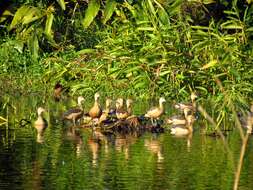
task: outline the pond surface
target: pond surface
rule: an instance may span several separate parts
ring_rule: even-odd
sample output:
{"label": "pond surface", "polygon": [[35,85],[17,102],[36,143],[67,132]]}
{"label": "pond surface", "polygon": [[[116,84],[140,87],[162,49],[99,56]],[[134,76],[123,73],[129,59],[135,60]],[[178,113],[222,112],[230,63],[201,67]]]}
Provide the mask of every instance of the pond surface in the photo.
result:
{"label": "pond surface", "polygon": [[[98,131],[92,131],[91,129],[75,128],[68,124],[63,125],[59,118],[63,111],[70,107],[72,102],[50,103],[42,99],[37,100],[36,96],[9,101],[9,108],[1,109],[0,116],[9,117],[9,126],[0,125],[0,189],[97,189],[127,189],[131,190],[140,189],[155,189],[159,190],[172,189],[233,189],[234,175],[241,148],[241,141],[238,131],[231,131],[226,138],[230,152],[226,149],[221,139],[207,136],[201,133],[199,124],[194,125],[195,132],[192,136],[184,137],[174,137],[167,131],[161,134],[155,134],[149,133],[125,135],[119,134],[106,136]],[[253,161],[252,138],[250,138],[245,157],[240,182],[240,189],[253,189]],[[21,125],[20,120],[25,119],[29,121],[36,119],[36,108],[42,105],[50,112],[46,115],[49,125],[43,136],[37,136],[37,132],[31,123],[25,123]],[[143,113],[148,105],[141,104],[135,106],[135,113]],[[87,107],[93,103],[89,102]]]}

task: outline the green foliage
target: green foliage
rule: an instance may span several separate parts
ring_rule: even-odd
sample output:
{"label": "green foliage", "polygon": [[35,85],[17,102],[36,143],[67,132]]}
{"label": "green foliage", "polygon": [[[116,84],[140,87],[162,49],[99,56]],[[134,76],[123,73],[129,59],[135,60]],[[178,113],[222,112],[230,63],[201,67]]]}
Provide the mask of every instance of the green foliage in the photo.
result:
{"label": "green foliage", "polygon": [[[251,4],[245,4],[235,1],[229,2],[225,1],[215,4],[217,9],[222,8],[222,15],[212,16],[210,10],[214,4],[210,1],[200,1],[186,2],[181,0],[173,1],[152,0],[134,1],[122,1],[110,0],[104,1],[92,0],[88,3],[76,1],[57,1],[59,5],[55,4],[50,5],[46,3],[38,7],[31,3],[19,6],[9,26],[10,31],[16,34],[16,40],[2,43],[4,56],[9,57],[1,62],[2,71],[15,70],[20,70],[19,60],[14,64],[7,64],[7,60],[11,60],[20,57],[29,57],[26,46],[34,59],[40,57],[39,61],[27,67],[40,75],[41,69],[45,71],[42,75],[45,81],[53,84],[59,80],[65,85],[70,87],[73,94],[80,93],[90,93],[100,90],[106,93],[111,93],[145,97],[163,94],[168,97],[183,99],[188,99],[190,92],[194,90],[198,91],[201,97],[209,97],[217,116],[217,123],[221,123],[225,115],[229,115],[232,111],[247,107],[247,103],[252,99],[252,36],[253,24],[251,20],[253,9]],[[7,46],[14,47],[13,57],[8,54]],[[216,82],[221,81],[223,88]],[[40,58],[42,52],[46,53]],[[3,16],[12,14],[3,14]]]}

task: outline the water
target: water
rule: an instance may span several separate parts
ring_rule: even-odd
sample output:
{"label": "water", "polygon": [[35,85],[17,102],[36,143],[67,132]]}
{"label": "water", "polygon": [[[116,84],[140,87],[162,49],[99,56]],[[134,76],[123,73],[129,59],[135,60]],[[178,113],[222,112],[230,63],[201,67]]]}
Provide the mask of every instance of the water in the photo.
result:
{"label": "water", "polygon": [[[132,190],[141,189],[181,189],[232,189],[234,180],[234,173],[240,153],[241,143],[238,131],[231,131],[226,138],[230,152],[227,151],[221,139],[207,136],[201,133],[200,127],[196,124],[193,136],[183,137],[175,137],[166,132],[162,134],[155,134],[147,133],[141,134],[105,136],[98,131],[94,132],[90,129],[82,129],[63,126],[59,118],[63,110],[72,105],[69,101],[59,104],[49,103],[44,100],[37,100],[33,97],[27,97],[20,100],[10,101],[10,105],[14,105],[15,109],[10,107],[7,114],[6,108],[0,112],[0,116],[9,116],[8,130],[3,124],[0,129],[0,189],[93,189],[127,189]],[[50,123],[43,136],[38,139],[36,131],[32,124],[28,123],[21,128],[19,121],[23,118],[30,120],[36,119],[35,108],[43,104],[50,112],[46,116]],[[245,157],[240,182],[240,189],[253,189],[253,161],[252,138],[250,138]],[[136,113],[141,113],[143,108],[136,107]]]}

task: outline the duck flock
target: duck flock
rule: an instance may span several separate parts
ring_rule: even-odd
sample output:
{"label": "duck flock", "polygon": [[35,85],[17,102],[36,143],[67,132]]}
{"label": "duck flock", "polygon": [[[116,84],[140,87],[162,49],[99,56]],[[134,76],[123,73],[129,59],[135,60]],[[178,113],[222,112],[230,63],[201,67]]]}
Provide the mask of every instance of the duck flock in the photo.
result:
{"label": "duck flock", "polygon": [[[95,129],[99,129],[105,133],[110,133],[121,132],[126,133],[139,131],[164,132],[164,126],[169,129],[171,134],[180,136],[191,135],[193,132],[193,125],[196,120],[196,114],[197,110],[196,101],[197,96],[195,92],[192,92],[190,98],[192,102],[186,103],[177,103],[174,107],[179,110],[181,114],[161,119],[165,111],[164,108],[164,104],[166,101],[164,97],[160,97],[158,105],[146,111],[146,113],[142,115],[134,115],[132,111],[133,99],[126,99],[124,106],[124,98],[115,99],[115,106],[110,98],[106,98],[104,110],[100,104],[100,94],[95,92],[94,99],[94,103],[88,112],[84,112],[82,105],[84,99],[81,95],[77,99],[77,107],[71,108],[65,112],[64,112],[62,117],[63,121],[67,120],[73,123],[74,127],[82,127]],[[37,109],[38,117],[34,124],[38,132],[38,135],[43,133],[44,130],[47,126],[47,122],[43,116],[44,108],[40,107]],[[253,117],[253,103],[247,117],[238,115],[241,125],[246,128],[248,133],[252,133]],[[54,91],[54,97],[56,101],[60,100],[63,89],[62,85],[56,84]]]}
{"label": "duck flock", "polygon": [[[65,112],[64,112],[62,117],[63,121],[67,120],[73,123],[74,127],[89,127],[93,129],[100,129],[105,132],[124,132],[124,133],[136,131],[144,131],[148,130],[152,132],[164,132],[164,127],[163,129],[164,124],[171,125],[170,130],[172,135],[187,135],[193,133],[193,124],[196,119],[195,115],[196,113],[196,104],[195,100],[197,97],[194,91],[191,95],[191,103],[179,103],[175,105],[175,108],[181,111],[180,115],[169,117],[162,120],[161,117],[165,112],[164,108],[164,104],[166,101],[164,97],[160,97],[158,105],[146,111],[146,113],[142,115],[134,115],[132,111],[133,100],[127,98],[124,105],[124,98],[119,98],[115,101],[115,105],[113,105],[113,100],[106,98],[104,110],[100,104],[100,94],[95,92],[94,99],[94,103],[92,107],[85,113],[81,103],[85,100],[81,95],[77,99],[77,107],[71,108]],[[39,134],[47,127],[47,122],[43,116],[44,108],[39,107],[37,111],[38,113],[38,117],[34,124]]]}

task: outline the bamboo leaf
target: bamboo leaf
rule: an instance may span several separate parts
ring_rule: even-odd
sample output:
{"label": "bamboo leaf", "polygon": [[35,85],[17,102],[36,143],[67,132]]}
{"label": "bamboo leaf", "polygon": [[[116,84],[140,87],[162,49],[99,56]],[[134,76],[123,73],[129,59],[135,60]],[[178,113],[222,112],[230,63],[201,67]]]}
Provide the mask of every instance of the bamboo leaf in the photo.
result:
{"label": "bamboo leaf", "polygon": [[0,18],[0,23],[6,20],[8,16],[13,16],[13,15],[9,10],[5,10],[2,14]]}
{"label": "bamboo leaf", "polygon": [[97,15],[100,8],[100,4],[98,0],[91,0],[89,3],[88,7],[85,13],[85,17],[82,23],[85,28],[89,27],[89,26],[96,16]]}
{"label": "bamboo leaf", "polygon": [[204,65],[201,69],[205,69],[215,66],[217,64],[217,60],[211,60],[210,62]]}
{"label": "bamboo leaf", "polygon": [[28,13],[30,8],[31,7],[27,6],[23,5],[25,6],[20,7],[16,12],[12,21],[10,25],[10,30],[14,28],[15,26],[21,22],[23,18],[27,13],[27,11]]}
{"label": "bamboo leaf", "polygon": [[37,59],[38,58],[39,44],[38,40],[37,35],[35,32],[30,38],[28,42],[28,46],[31,53],[34,59]]}
{"label": "bamboo leaf", "polygon": [[62,9],[63,10],[67,9],[66,8],[65,1],[63,0],[57,0],[58,3]]}
{"label": "bamboo leaf", "polygon": [[45,34],[51,38],[52,40],[53,38],[52,23],[53,23],[54,15],[53,13],[49,13],[47,16],[47,18],[45,28]]}
{"label": "bamboo leaf", "polygon": [[115,9],[117,4],[115,0],[107,0],[105,9],[104,14],[103,24],[107,24],[106,23],[111,17]]}
{"label": "bamboo leaf", "polygon": [[30,7],[30,8],[26,14],[26,16],[25,14],[22,20],[22,24],[28,24],[38,19],[42,16],[41,13],[41,12],[38,8],[34,7]]}

